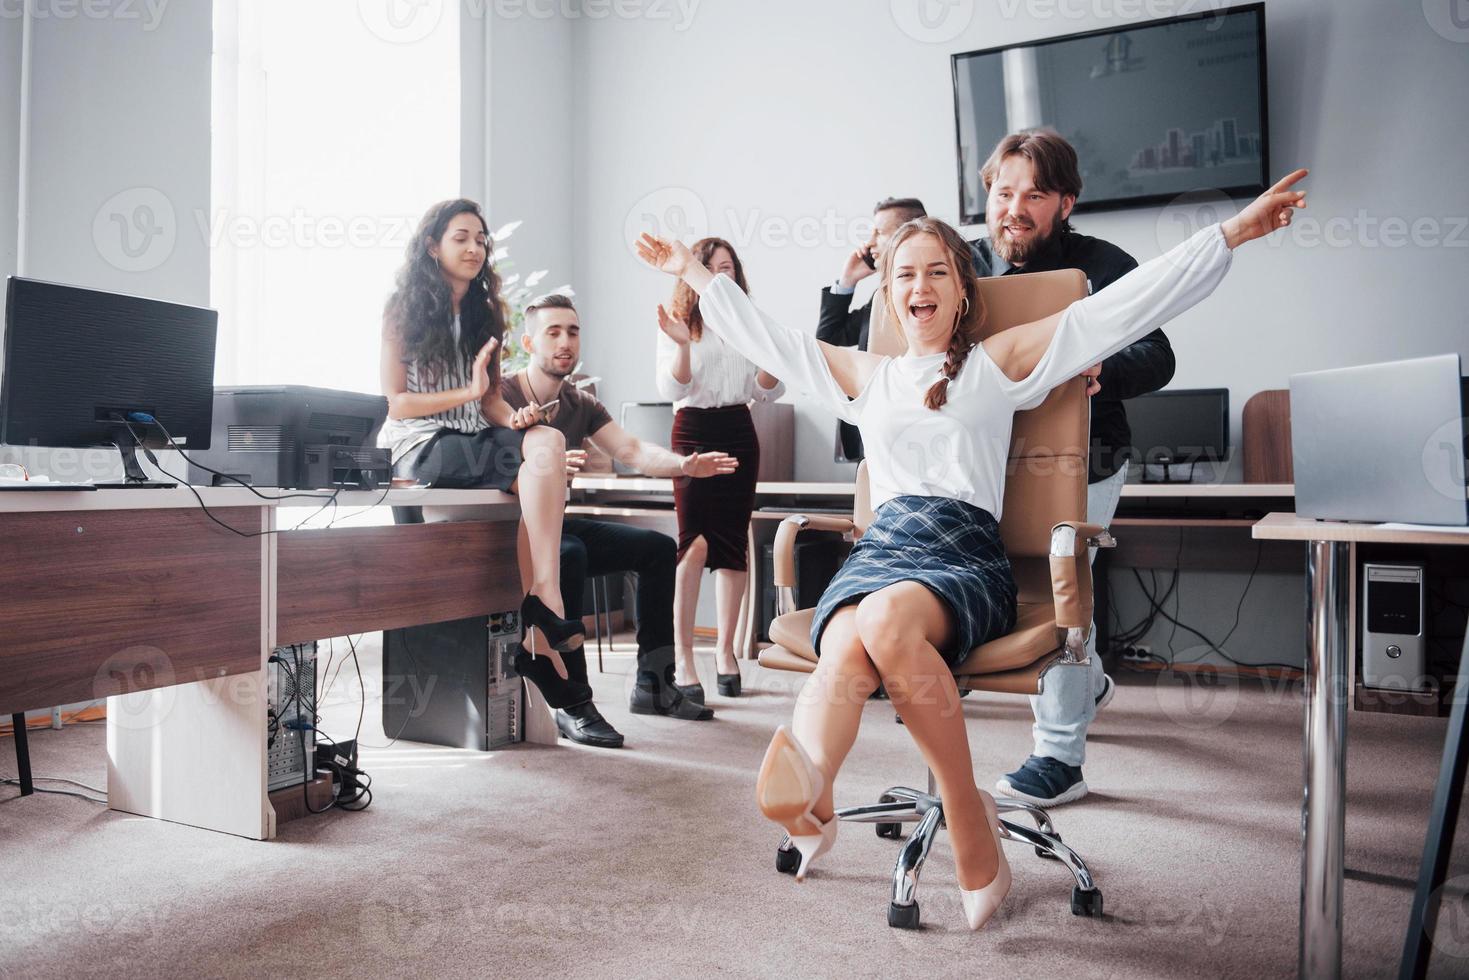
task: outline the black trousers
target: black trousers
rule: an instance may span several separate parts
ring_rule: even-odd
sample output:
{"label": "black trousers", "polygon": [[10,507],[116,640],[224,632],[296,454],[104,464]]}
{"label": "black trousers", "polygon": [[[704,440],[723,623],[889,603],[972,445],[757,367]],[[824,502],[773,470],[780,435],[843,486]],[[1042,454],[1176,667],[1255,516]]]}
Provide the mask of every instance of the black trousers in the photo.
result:
{"label": "black trousers", "polygon": [[[614,523],[568,517],[564,520],[561,547],[561,589],[567,619],[579,619],[584,615],[583,602],[586,578],[628,571],[639,573],[636,593],[637,643],[637,668],[640,676],[646,674],[660,683],[671,678],[674,661],[674,639],[673,616],[677,546],[671,537],[655,531]],[[565,658],[572,679],[586,681],[585,650]]]}

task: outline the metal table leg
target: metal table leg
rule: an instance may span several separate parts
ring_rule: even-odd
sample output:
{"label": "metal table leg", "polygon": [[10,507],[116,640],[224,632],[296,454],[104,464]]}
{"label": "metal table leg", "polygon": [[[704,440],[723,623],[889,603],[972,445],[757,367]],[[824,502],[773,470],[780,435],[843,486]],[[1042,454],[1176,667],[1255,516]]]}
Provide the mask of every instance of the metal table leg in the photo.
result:
{"label": "metal table leg", "polygon": [[1346,685],[1347,576],[1351,573],[1348,544],[1313,540],[1308,544],[1307,579],[1308,652],[1305,677],[1304,796],[1302,811],[1303,850],[1299,960],[1299,977],[1315,980],[1335,980],[1342,975],[1342,905],[1344,858],[1345,751],[1347,692]]}
{"label": "metal table leg", "polygon": [[28,736],[26,724],[25,712],[12,715],[16,748],[19,780],[22,796],[33,795],[34,791],[28,746]]}
{"label": "metal table leg", "polygon": [[1399,975],[1400,980],[1419,980],[1426,976],[1431,949],[1430,932],[1436,925],[1442,896],[1440,892],[1445,880],[1453,845],[1469,761],[1469,724],[1466,720],[1466,700],[1469,694],[1469,636],[1466,636],[1453,695],[1453,703],[1438,780],[1430,813],[1430,817]]}

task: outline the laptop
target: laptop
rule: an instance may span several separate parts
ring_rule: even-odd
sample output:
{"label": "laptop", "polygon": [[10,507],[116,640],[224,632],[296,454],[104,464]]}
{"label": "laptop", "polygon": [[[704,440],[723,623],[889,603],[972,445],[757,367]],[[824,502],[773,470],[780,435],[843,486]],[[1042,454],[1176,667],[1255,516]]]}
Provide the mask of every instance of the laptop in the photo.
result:
{"label": "laptop", "polygon": [[1459,526],[1469,525],[1469,505],[1466,501],[1466,462],[1465,411],[1459,354],[1444,355],[1301,374],[1290,377],[1290,412],[1297,516],[1315,519]]}

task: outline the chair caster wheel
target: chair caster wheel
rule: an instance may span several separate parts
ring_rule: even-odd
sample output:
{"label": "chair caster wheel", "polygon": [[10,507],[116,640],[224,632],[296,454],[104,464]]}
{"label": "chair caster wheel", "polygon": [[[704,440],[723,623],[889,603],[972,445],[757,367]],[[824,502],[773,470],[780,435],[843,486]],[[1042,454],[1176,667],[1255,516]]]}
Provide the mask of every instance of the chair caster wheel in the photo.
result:
{"label": "chair caster wheel", "polygon": [[779,873],[794,875],[798,869],[800,860],[800,853],[793,847],[789,849],[778,849],[776,853],[775,867]]}
{"label": "chair caster wheel", "polygon": [[1071,899],[1071,908],[1073,915],[1099,918],[1103,917],[1103,896],[1099,890],[1084,891],[1080,888],[1074,886]]}
{"label": "chair caster wheel", "polygon": [[901,823],[879,823],[875,825],[877,837],[899,841],[902,837],[902,827]]}
{"label": "chair caster wheel", "polygon": [[890,927],[914,930],[919,927],[920,911],[917,901],[912,904],[904,906],[896,903],[890,903],[888,914],[888,923]]}

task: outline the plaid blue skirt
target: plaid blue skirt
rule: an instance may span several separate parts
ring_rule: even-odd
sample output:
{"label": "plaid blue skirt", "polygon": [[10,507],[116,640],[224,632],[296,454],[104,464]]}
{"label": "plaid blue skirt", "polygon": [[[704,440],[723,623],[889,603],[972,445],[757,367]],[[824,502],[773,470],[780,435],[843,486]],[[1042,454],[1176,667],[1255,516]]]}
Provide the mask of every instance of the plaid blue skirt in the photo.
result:
{"label": "plaid blue skirt", "polygon": [[995,518],[985,510],[947,497],[901,496],[885,502],[819,600],[811,629],[812,644],[819,654],[821,633],[835,611],[883,588],[904,581],[917,581],[947,603],[955,618],[955,637],[950,647],[939,651],[952,667],[962,662],[975,647],[1014,629],[1017,590]]}

